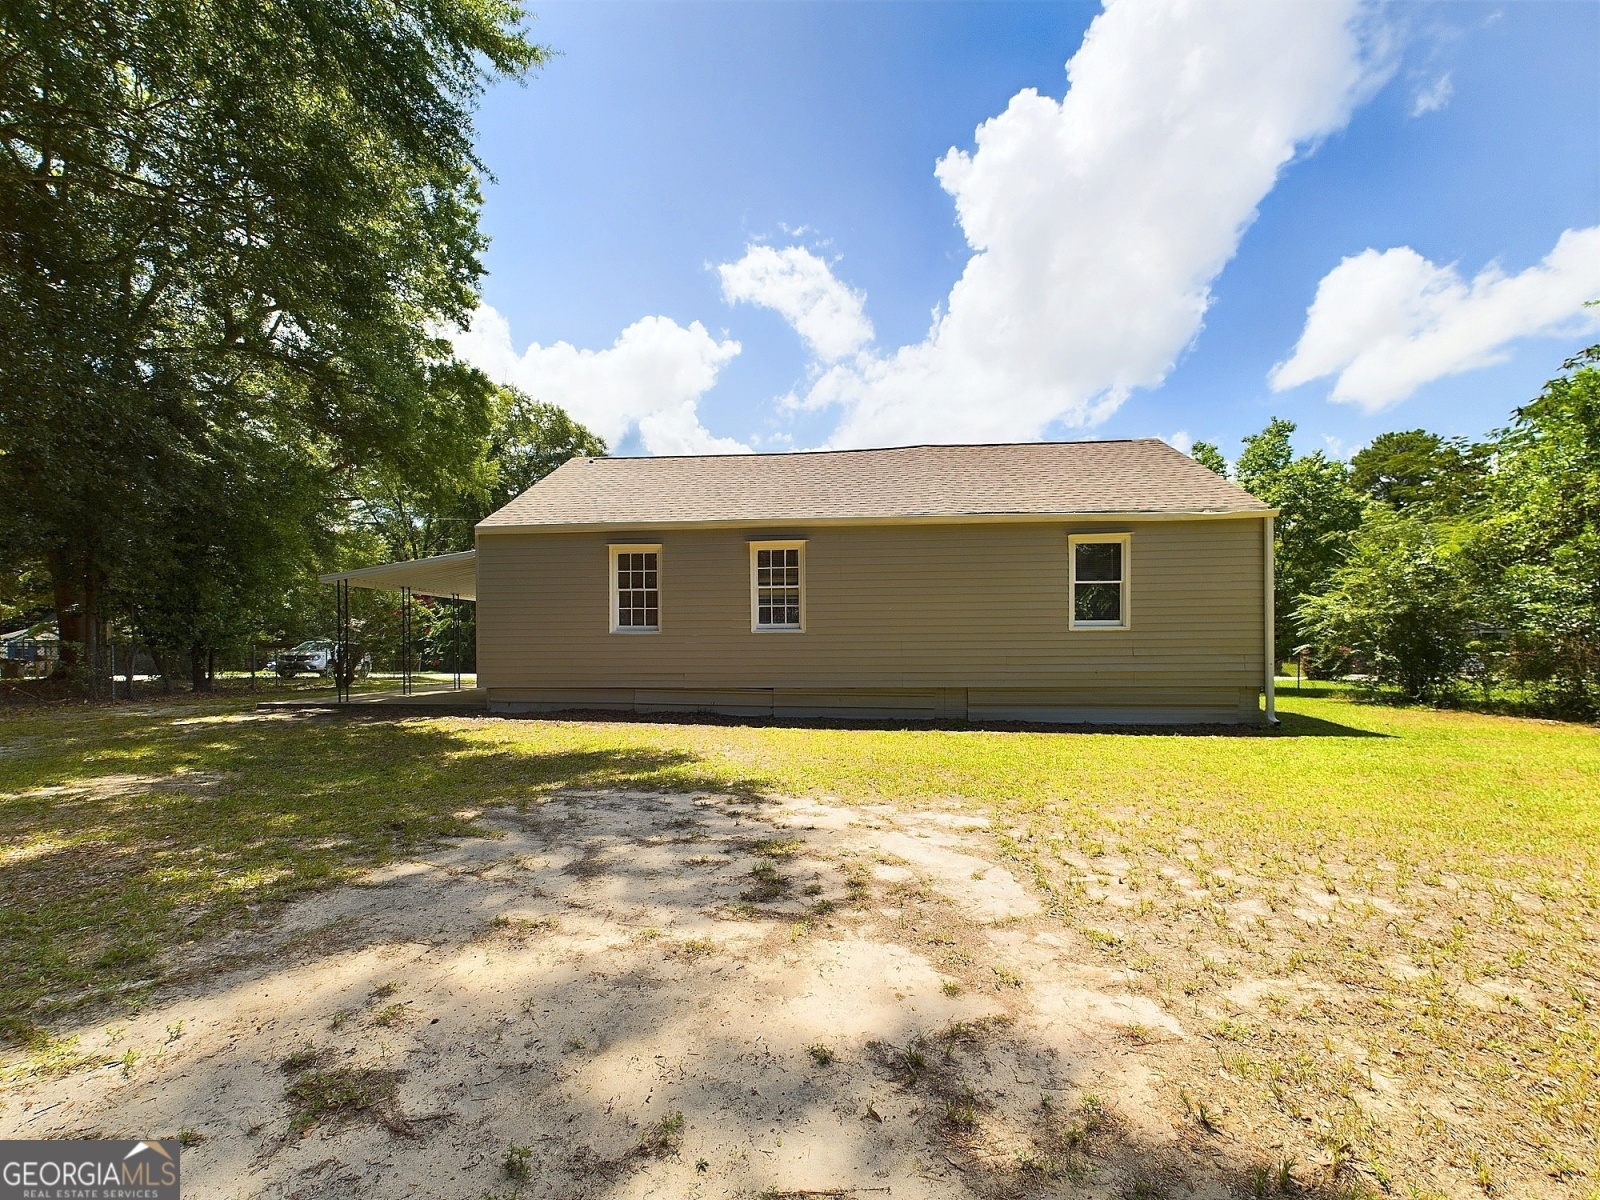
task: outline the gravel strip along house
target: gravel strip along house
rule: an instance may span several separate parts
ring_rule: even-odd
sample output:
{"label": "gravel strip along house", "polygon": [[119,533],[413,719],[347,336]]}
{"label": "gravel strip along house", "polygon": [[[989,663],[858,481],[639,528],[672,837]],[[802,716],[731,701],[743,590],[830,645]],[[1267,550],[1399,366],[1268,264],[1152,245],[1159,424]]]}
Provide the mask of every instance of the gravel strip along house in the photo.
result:
{"label": "gravel strip along house", "polygon": [[747,716],[1138,723],[1271,721],[1272,521],[1276,511],[1157,439],[687,457],[573,459],[478,525],[476,533],[479,683],[493,712],[536,712],[580,708],[660,712],[707,711]]}

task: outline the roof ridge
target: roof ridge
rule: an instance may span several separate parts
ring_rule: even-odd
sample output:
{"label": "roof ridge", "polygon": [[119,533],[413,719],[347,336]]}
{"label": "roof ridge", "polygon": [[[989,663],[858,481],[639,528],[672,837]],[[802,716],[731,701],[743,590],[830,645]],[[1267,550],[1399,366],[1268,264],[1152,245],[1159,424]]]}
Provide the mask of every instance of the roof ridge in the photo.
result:
{"label": "roof ridge", "polygon": [[928,442],[889,446],[769,451],[724,452],[701,454],[651,455],[576,455],[587,461],[663,461],[720,459],[749,460],[759,458],[784,458],[810,456],[876,453],[900,450],[933,449],[978,449],[982,448],[1011,449],[1026,447],[1112,445],[1154,442],[1169,445],[1158,437],[1127,438],[1049,439],[991,442]]}

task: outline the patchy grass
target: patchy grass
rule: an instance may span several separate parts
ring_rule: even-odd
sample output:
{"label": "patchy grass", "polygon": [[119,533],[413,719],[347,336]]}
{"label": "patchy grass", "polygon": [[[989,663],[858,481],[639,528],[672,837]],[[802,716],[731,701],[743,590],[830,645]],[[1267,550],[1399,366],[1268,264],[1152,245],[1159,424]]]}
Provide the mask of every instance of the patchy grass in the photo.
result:
{"label": "patchy grass", "polygon": [[377,1012],[372,1019],[375,1025],[388,1028],[397,1026],[405,1022],[407,1015],[406,1005],[399,1003],[395,1003],[386,1006]]}
{"label": "patchy grass", "polygon": [[636,1156],[662,1158],[676,1155],[681,1148],[685,1126],[685,1118],[682,1111],[674,1111],[647,1128],[632,1153]]}
{"label": "patchy grass", "polygon": [[780,838],[768,838],[759,840],[752,845],[751,852],[760,857],[772,860],[784,860],[794,857],[802,847],[802,840],[796,837],[784,837]]}
{"label": "patchy grass", "polygon": [[401,1076],[399,1072],[368,1067],[341,1067],[323,1070],[309,1067],[293,1072],[284,1093],[291,1106],[290,1132],[303,1135],[326,1120],[344,1121],[369,1112],[383,1123],[392,1126],[395,1118],[387,1111],[395,1102]]}
{"label": "patchy grass", "polygon": [[[39,1071],[72,1070],[78,1056],[45,1030],[89,1001],[136,1003],[193,941],[368,866],[477,830],[475,813],[497,805],[530,806],[563,787],[790,794],[957,809],[988,817],[1001,855],[1032,888],[1085,961],[1103,964],[1204,1038],[1205,1053],[1161,1082],[1195,1136],[1274,1140],[1376,1189],[1428,1186],[1425,1152],[1490,1194],[1515,1194],[1518,1180],[1550,1179],[1580,1195],[1596,1183],[1600,1146],[1600,733],[1590,727],[1289,694],[1277,733],[1078,732],[444,719],[373,721],[258,716],[237,699],[0,712],[0,1022]],[[751,897],[782,897],[791,838],[752,843]],[[1069,1139],[1021,1152],[1025,1170],[1046,1176],[1077,1154]],[[1130,1024],[1125,1036],[1134,1053],[1175,1053],[1156,1030]],[[905,1046],[895,1068],[914,1081],[930,1071],[926,1047]],[[869,895],[870,863],[845,864],[847,904]],[[715,948],[687,941],[675,950],[692,958]],[[955,1095],[952,1128],[969,1114]]]}
{"label": "patchy grass", "polygon": [[789,889],[789,883],[771,861],[759,860],[750,871],[751,885],[741,895],[741,899],[754,903],[768,903],[785,897]]}
{"label": "patchy grass", "polygon": [[283,1070],[288,1074],[293,1075],[307,1070],[318,1062],[322,1056],[318,1048],[310,1043],[291,1052],[283,1064]]}
{"label": "patchy grass", "polygon": [[530,1177],[533,1152],[533,1146],[510,1143],[502,1162],[502,1169],[507,1177],[518,1182],[524,1182]]}
{"label": "patchy grass", "polygon": [[708,938],[690,938],[675,944],[669,952],[691,961],[713,955],[716,951],[716,943]]}

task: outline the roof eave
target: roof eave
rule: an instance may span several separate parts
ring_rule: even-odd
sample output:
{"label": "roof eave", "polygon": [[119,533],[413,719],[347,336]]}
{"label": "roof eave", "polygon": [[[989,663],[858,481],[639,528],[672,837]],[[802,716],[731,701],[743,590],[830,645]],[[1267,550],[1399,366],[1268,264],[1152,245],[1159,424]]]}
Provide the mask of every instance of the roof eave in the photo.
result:
{"label": "roof eave", "polygon": [[415,594],[445,598],[476,599],[476,549],[410,560],[403,560],[344,571],[320,574],[318,578],[323,583],[342,583],[381,590],[398,590],[405,586]]}
{"label": "roof eave", "polygon": [[478,534],[527,533],[613,532],[623,530],[706,530],[759,527],[829,527],[976,524],[1055,523],[1081,521],[1112,522],[1139,522],[1256,519],[1278,516],[1279,509],[1263,507],[1235,510],[1123,511],[1032,513],[932,514],[827,517],[809,516],[785,517],[773,516],[712,520],[601,520],[574,522],[521,522],[484,520],[475,527]]}

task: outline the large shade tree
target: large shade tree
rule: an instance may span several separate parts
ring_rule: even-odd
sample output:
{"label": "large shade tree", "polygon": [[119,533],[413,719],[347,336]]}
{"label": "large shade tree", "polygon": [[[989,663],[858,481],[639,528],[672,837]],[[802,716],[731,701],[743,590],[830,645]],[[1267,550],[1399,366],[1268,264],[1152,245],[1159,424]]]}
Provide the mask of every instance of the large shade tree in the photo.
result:
{"label": "large shade tree", "polygon": [[1280,660],[1292,651],[1299,633],[1295,615],[1304,597],[1321,594],[1331,583],[1335,569],[1344,561],[1349,535],[1363,523],[1364,500],[1349,487],[1347,466],[1319,452],[1296,457],[1290,441],[1296,427],[1291,421],[1274,417],[1262,432],[1246,437],[1234,470],[1238,484],[1252,494],[1280,510],[1275,525],[1275,651]]}
{"label": "large shade tree", "polygon": [[1569,715],[1593,717],[1600,709],[1600,348],[1598,344],[1564,363],[1564,374],[1549,382],[1539,397],[1519,409],[1494,443],[1495,469],[1487,484],[1487,500],[1473,525],[1467,552],[1474,567],[1482,617],[1492,620],[1508,639],[1514,673],[1552,685],[1557,708]]}
{"label": "large shade tree", "polygon": [[[415,474],[394,461],[378,461],[356,474],[352,521],[340,548],[352,565],[377,559],[411,559],[473,548],[475,524],[573,457],[605,455],[606,443],[559,407],[533,399],[513,387],[496,388],[488,432],[477,444],[472,460],[448,475]],[[467,670],[476,670],[476,605],[458,605],[434,597],[422,600],[415,615],[425,658]],[[393,655],[392,597],[374,594],[354,598],[366,645],[380,658]]]}
{"label": "large shade tree", "polygon": [[[65,641],[92,643],[106,594],[181,578],[228,554],[299,536],[309,507],[279,493],[286,461],[299,466],[291,491],[339,494],[355,466],[402,456],[420,477],[470,462],[492,416],[489,382],[454,361],[438,330],[470,318],[482,269],[477,162],[471,149],[471,105],[491,77],[523,75],[543,59],[510,0],[390,0],[383,4],[298,0],[45,0],[0,7],[0,508],[8,513],[7,565],[46,563]],[[274,448],[265,457],[249,449],[252,439]],[[249,589],[235,572],[233,601]]]}
{"label": "large shade tree", "polygon": [[1439,515],[1458,515],[1478,500],[1487,476],[1489,447],[1470,444],[1464,439],[1447,439],[1427,431],[1419,429],[1379,434],[1372,442],[1354,455],[1350,464],[1350,484],[1355,490],[1396,509],[1424,507]]}
{"label": "large shade tree", "polygon": [[1303,597],[1297,611],[1297,624],[1324,661],[1343,661],[1377,682],[1394,685],[1410,699],[1429,700],[1448,690],[1468,659],[1470,598],[1446,535],[1439,525],[1413,513],[1376,508],[1348,540],[1347,553],[1320,593]]}
{"label": "large shade tree", "polygon": [[497,387],[492,401],[487,433],[475,444],[471,458],[448,475],[412,471],[403,459],[376,460],[355,475],[355,520],[379,540],[388,559],[411,559],[473,548],[473,526],[572,457],[605,455],[606,442],[555,405],[533,399],[514,387]]}

